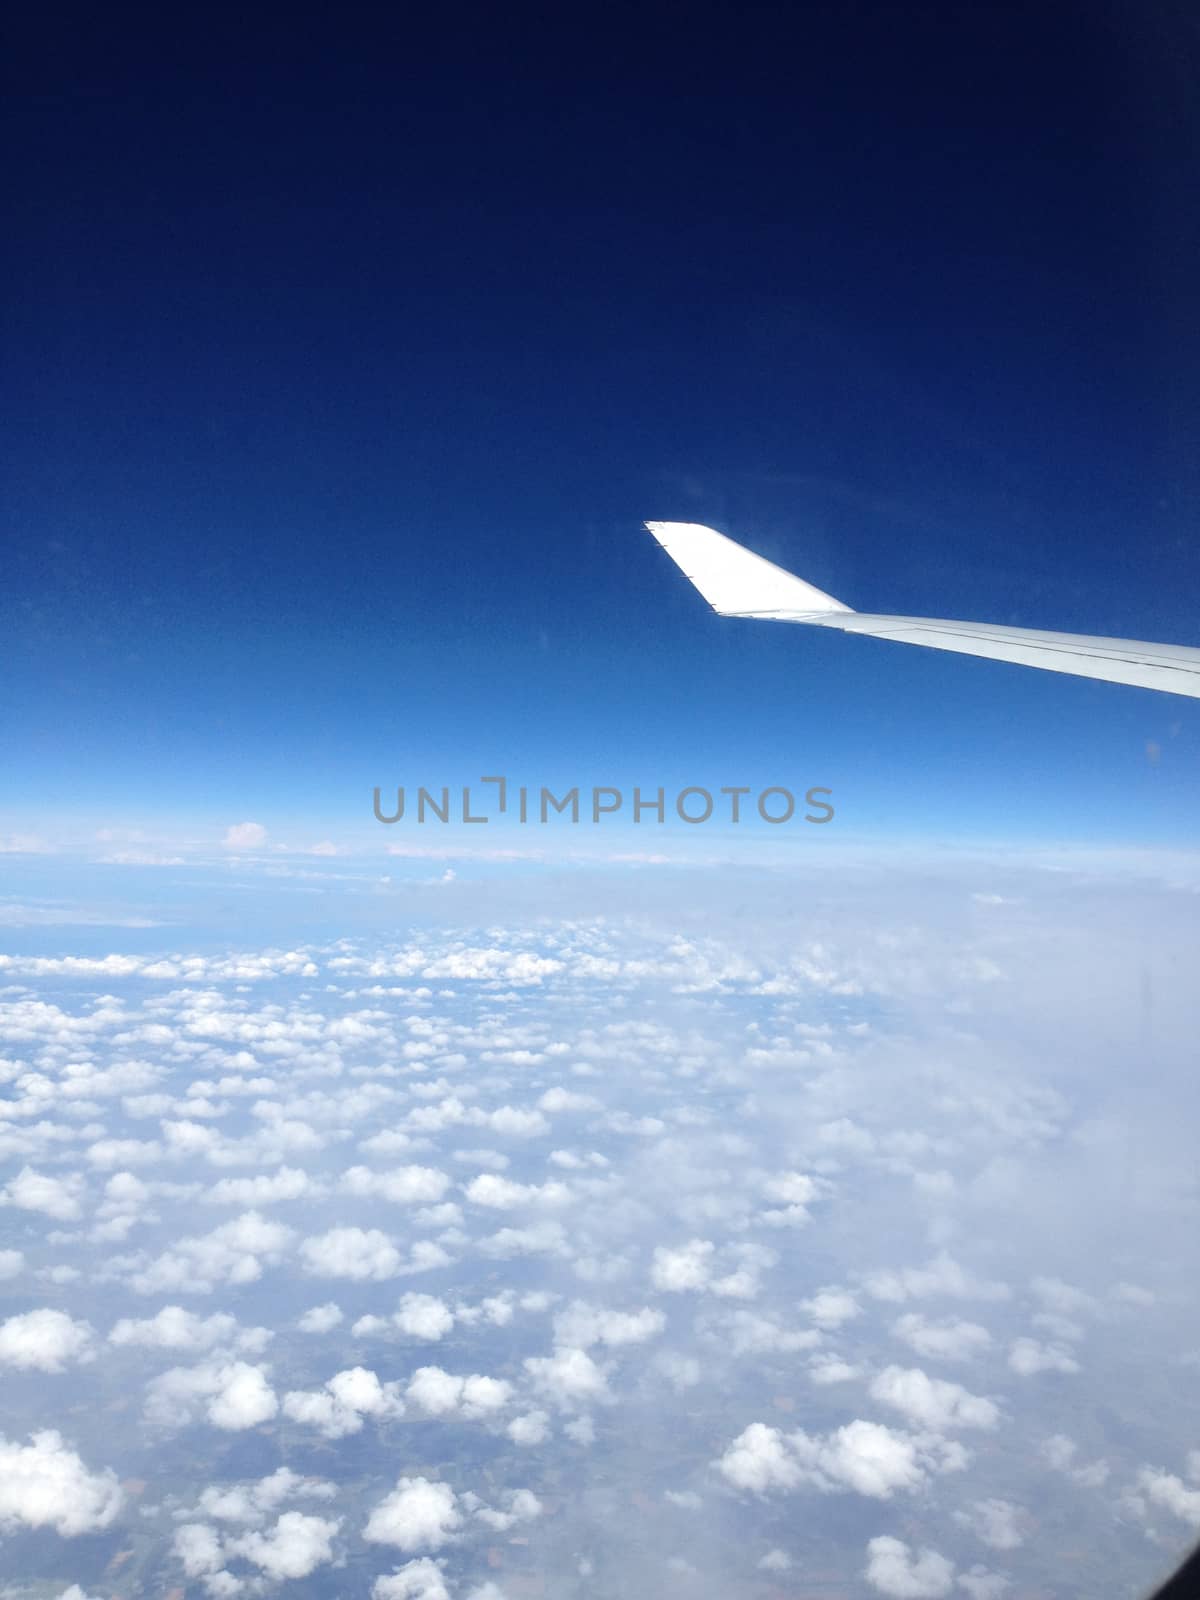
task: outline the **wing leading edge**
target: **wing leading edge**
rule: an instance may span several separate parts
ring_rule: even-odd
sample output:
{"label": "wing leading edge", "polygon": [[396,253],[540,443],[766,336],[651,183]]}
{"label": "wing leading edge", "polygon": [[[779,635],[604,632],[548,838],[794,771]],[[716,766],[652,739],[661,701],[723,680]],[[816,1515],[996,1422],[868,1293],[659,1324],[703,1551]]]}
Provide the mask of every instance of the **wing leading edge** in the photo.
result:
{"label": "wing leading edge", "polygon": [[720,615],[796,622],[1162,691],[1200,698],[1200,648],[948,620],[859,613],[710,528],[688,523],[648,522],[645,527]]}

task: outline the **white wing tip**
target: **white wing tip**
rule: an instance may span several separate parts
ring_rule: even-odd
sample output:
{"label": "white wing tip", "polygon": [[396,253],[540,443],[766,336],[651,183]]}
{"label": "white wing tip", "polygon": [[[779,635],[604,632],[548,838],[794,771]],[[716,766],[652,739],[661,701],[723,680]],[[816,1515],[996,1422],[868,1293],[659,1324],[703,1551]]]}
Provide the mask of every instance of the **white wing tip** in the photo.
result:
{"label": "white wing tip", "polygon": [[647,520],[645,527],[715,610],[724,615],[779,617],[810,615],[825,612],[849,612],[851,608],[708,526],[681,522]]}

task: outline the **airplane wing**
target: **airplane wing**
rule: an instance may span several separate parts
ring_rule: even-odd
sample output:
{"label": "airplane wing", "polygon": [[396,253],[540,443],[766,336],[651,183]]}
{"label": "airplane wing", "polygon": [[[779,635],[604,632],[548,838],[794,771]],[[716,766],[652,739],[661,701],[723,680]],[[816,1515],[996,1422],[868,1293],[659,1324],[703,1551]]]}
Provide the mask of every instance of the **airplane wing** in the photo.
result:
{"label": "airplane wing", "polygon": [[710,528],[696,524],[652,521],[644,525],[719,615],[797,622],[1066,673],[1200,698],[1200,648],[1038,630],[981,623],[860,613]]}

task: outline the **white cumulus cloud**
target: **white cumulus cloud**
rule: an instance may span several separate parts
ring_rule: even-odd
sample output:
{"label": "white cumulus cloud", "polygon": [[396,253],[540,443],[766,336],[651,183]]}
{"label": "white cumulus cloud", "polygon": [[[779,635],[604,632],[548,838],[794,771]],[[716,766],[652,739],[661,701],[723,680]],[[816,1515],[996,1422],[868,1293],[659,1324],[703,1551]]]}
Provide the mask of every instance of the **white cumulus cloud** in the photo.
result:
{"label": "white cumulus cloud", "polygon": [[381,1281],[398,1275],[402,1264],[401,1254],[388,1236],[379,1230],[354,1227],[336,1227],[322,1234],[305,1239],[299,1247],[304,1270],[314,1276],[348,1279],[358,1281]]}
{"label": "white cumulus cloud", "polygon": [[25,1447],[0,1435],[0,1530],[11,1532],[21,1527],[33,1528],[48,1527],[68,1538],[104,1529],[113,1521],[123,1505],[123,1495],[114,1472],[108,1469],[93,1473],[54,1429],[35,1433]]}
{"label": "white cumulus cloud", "polygon": [[273,1418],[278,1410],[277,1398],[268,1381],[266,1368],[244,1362],[215,1359],[191,1368],[176,1367],[147,1383],[145,1410],[147,1420],[156,1426],[177,1427],[186,1425],[201,1411],[214,1426],[226,1431],[243,1431]]}
{"label": "white cumulus cloud", "polygon": [[951,1561],[932,1549],[925,1549],[915,1552],[901,1540],[888,1536],[881,1536],[868,1541],[868,1559],[865,1575],[870,1585],[892,1600],[938,1600],[952,1591],[955,1567]]}
{"label": "white cumulus cloud", "polygon": [[931,1378],[919,1368],[904,1369],[890,1365],[871,1382],[870,1393],[874,1398],[900,1411],[915,1425],[941,1432],[963,1427],[991,1429],[1000,1421],[999,1407],[992,1400],[972,1394],[960,1384],[946,1380]]}
{"label": "white cumulus cloud", "polygon": [[371,1592],[371,1600],[450,1600],[450,1594],[440,1567],[431,1558],[418,1558],[397,1569],[393,1573],[376,1577]]}
{"label": "white cumulus cloud", "polygon": [[50,1373],[63,1371],[66,1366],[91,1359],[93,1354],[93,1331],[89,1325],[55,1309],[43,1308],[9,1318],[0,1325],[0,1365],[27,1370],[34,1369]]}
{"label": "white cumulus cloud", "polygon": [[77,1221],[82,1215],[82,1201],[86,1191],[86,1183],[78,1174],[57,1177],[26,1165],[0,1192],[0,1201],[21,1209],[41,1213],[60,1221]]}
{"label": "white cumulus cloud", "polygon": [[363,1537],[370,1542],[392,1545],[405,1551],[437,1550],[452,1539],[462,1526],[463,1520],[454,1491],[447,1485],[422,1477],[401,1477],[393,1489],[372,1510],[363,1531]]}

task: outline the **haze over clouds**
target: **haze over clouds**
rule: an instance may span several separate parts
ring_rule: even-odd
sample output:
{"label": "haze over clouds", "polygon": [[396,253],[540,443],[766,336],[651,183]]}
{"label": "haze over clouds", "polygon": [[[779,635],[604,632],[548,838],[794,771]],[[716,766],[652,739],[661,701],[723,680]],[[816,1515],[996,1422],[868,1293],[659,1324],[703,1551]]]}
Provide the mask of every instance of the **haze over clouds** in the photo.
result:
{"label": "haze over clouds", "polygon": [[[1053,1582],[1061,1548],[1039,1532],[1052,1505],[1103,1567],[1145,1583],[1200,1526],[1200,1469],[1179,1398],[1199,1381],[1194,1338],[1188,1152],[1171,1125],[1188,1100],[1186,1004],[1161,1011],[1148,1062],[1163,1090],[1146,1103],[1132,1095],[1120,1021],[1136,1001],[1096,977],[1123,970],[1131,881],[1012,869],[999,877],[1044,919],[1015,946],[999,906],[956,920],[996,875],[966,866],[944,876],[918,919],[898,877],[796,931],[763,898],[752,939],[724,910],[721,875],[699,874],[666,923],[608,915],[233,950],[10,957],[1,1009],[6,1313],[0,1319],[0,1368],[38,1379],[10,1389],[0,1491],[8,1548],[61,1583],[97,1584],[104,1561],[72,1554],[82,1533],[135,1544],[118,1592],[264,1593],[297,1578],[332,1596],[349,1561],[375,1596],[464,1597],[537,1571],[569,1586],[586,1548],[598,1594],[689,1584],[692,1567],[752,1600],[769,1574],[821,1565],[853,1593],[992,1600],[1010,1586]],[[1111,1405],[1133,1339],[1145,1363],[1134,1428]],[[1180,890],[1144,884],[1168,940]],[[604,1483],[620,1496],[620,1518],[599,1528],[589,1507]]]}

